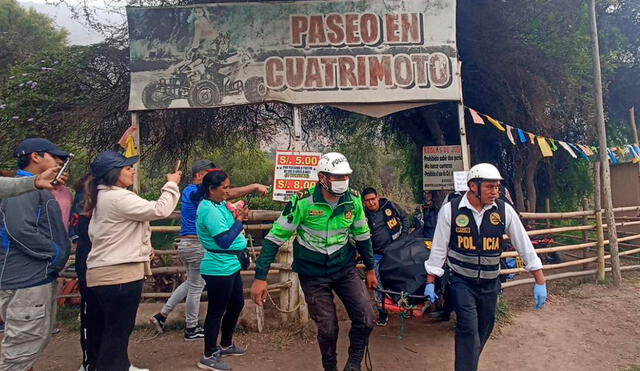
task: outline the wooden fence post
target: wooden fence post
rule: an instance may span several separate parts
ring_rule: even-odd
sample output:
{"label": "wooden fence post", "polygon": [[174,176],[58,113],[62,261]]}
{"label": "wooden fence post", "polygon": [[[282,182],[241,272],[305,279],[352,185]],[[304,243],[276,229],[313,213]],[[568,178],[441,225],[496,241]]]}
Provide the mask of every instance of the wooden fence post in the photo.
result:
{"label": "wooden fence post", "polygon": [[[293,260],[292,247],[292,240],[289,240],[282,245],[277,259],[278,263],[290,266]],[[280,290],[279,306],[284,311],[288,311],[292,308],[291,301],[293,284],[290,287]],[[286,282],[291,280],[293,273],[289,270],[281,270],[279,276],[279,282]],[[281,312],[281,319],[283,323],[287,322],[291,316],[291,313]]]}
{"label": "wooden fence post", "polygon": [[[551,212],[550,201],[550,199],[548,198],[545,199],[545,204],[546,212],[549,213]],[[546,228],[551,228],[551,219],[547,219],[546,222]]]}
{"label": "wooden fence post", "polygon": [[600,161],[598,161],[593,163],[594,177],[594,208],[597,212],[602,209],[602,198],[601,194],[602,190],[601,185],[601,165]]}
{"label": "wooden fence post", "polygon": [[[589,241],[589,236],[590,232],[585,230],[586,231],[582,231],[582,239],[584,243],[590,242]],[[587,198],[583,198],[582,201],[582,207],[583,211],[587,211],[589,207]],[[583,223],[583,225],[587,225],[589,223],[588,216],[584,215],[582,219]],[[588,249],[584,248],[582,252],[582,257],[587,259],[588,255]],[[584,264],[582,267],[583,271],[584,270],[588,269],[588,264]]]}
{"label": "wooden fence post", "polygon": [[301,324],[306,325],[309,321],[309,315],[308,308],[300,283],[300,282],[298,277],[296,273],[296,280],[295,282],[297,287],[300,304],[300,306],[298,310],[298,317],[300,321]]}
{"label": "wooden fence post", "polygon": [[597,279],[600,282],[605,280],[605,275],[604,242],[604,236],[602,216],[602,211],[597,209],[596,214],[596,229],[598,242],[597,247],[597,257],[598,265],[597,272],[598,270]]}

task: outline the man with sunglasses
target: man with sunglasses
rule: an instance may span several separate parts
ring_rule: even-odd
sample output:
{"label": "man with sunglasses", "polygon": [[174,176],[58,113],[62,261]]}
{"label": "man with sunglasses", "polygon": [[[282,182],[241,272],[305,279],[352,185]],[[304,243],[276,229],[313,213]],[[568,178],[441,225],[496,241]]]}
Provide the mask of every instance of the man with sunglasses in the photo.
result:
{"label": "man with sunglasses", "polygon": [[[5,321],[5,335],[1,343],[0,362],[0,370],[27,370],[31,368],[46,346],[50,338],[55,320],[56,306],[55,298],[58,273],[66,264],[70,250],[70,244],[60,208],[57,201],[49,190],[44,189],[5,199],[0,202],[0,234],[3,247],[0,251],[0,315]],[[18,166],[17,177],[41,176],[51,169],[59,167],[69,154],[45,138],[29,138],[20,143],[15,154]]]}
{"label": "man with sunglasses", "polygon": [[525,263],[525,268],[535,276],[534,295],[535,309],[543,309],[547,295],[546,285],[541,263],[515,210],[507,203],[499,199],[501,175],[494,165],[482,163],[472,167],[468,174],[468,192],[443,206],[439,214],[430,257],[425,263],[425,268],[428,274],[425,295],[433,303],[437,298],[434,285],[436,277],[444,274],[442,267],[446,259],[451,271],[449,282],[450,297],[457,316],[455,339],[455,371],[477,371],[480,354],[493,329],[496,307],[501,285],[499,278],[501,249],[504,233],[508,236]]}

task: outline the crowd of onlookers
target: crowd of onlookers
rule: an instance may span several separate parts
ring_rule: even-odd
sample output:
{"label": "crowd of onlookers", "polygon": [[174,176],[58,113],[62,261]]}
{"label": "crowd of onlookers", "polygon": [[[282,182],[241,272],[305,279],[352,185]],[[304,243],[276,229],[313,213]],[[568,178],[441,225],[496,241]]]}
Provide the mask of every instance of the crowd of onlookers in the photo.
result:
{"label": "crowd of onlookers", "polygon": [[[14,177],[0,177],[0,312],[5,328],[0,354],[0,370],[31,370],[54,333],[58,273],[67,265],[73,239],[76,246],[75,264],[81,295],[81,343],[83,358],[80,370],[125,371],[145,370],[131,365],[128,355],[128,342],[133,329],[145,278],[151,276],[150,261],[154,256],[150,238],[150,221],[166,218],[175,210],[181,196],[178,186],[182,177],[181,170],[168,175],[158,200],[147,201],[128,189],[133,185],[137,156],[129,157],[114,151],[101,152],[91,164],[89,173],[74,184],[75,196],[65,184],[69,175],[60,171],[70,154],[44,138],[28,138],[18,145],[15,154],[18,169]],[[197,366],[208,369],[229,369],[222,356],[244,354],[245,349],[232,343],[233,333],[244,302],[240,277],[241,259],[237,252],[247,250],[241,221],[248,216],[248,207],[236,207],[226,202],[227,198],[242,196],[255,191],[266,195],[267,187],[259,184],[231,188],[229,176],[209,161],[197,161],[192,168],[193,183],[186,187],[182,196],[182,230],[178,245],[179,255],[186,266],[188,279],[152,322],[162,331],[164,322],[176,303],[188,298],[185,340],[204,339],[205,350]],[[209,293],[209,307],[203,329],[198,324],[199,298],[206,282],[210,290],[215,287],[217,294]]]}

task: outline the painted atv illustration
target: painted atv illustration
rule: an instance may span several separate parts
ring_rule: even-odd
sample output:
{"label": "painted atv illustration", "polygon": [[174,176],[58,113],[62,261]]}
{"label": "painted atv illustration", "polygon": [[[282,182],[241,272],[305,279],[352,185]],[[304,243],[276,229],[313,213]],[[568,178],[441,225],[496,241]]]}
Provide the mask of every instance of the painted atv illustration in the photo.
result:
{"label": "painted atv illustration", "polygon": [[262,72],[261,66],[255,63],[248,53],[244,52],[231,54],[222,60],[205,56],[192,51],[185,60],[170,68],[171,78],[151,82],[144,87],[142,94],[142,100],[145,107],[151,109],[159,109],[168,108],[173,100],[187,98],[190,107],[212,107],[218,105],[225,96],[243,94],[248,102],[255,103],[264,101],[269,91],[264,82],[264,78],[259,76]]}

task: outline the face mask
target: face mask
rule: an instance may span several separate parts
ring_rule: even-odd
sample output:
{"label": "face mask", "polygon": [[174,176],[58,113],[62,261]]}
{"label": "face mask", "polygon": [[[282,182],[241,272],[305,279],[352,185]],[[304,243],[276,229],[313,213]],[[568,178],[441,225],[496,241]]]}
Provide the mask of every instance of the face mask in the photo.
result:
{"label": "face mask", "polygon": [[343,181],[332,181],[331,184],[331,192],[338,195],[344,194],[348,189],[349,185],[349,180],[345,180]]}

